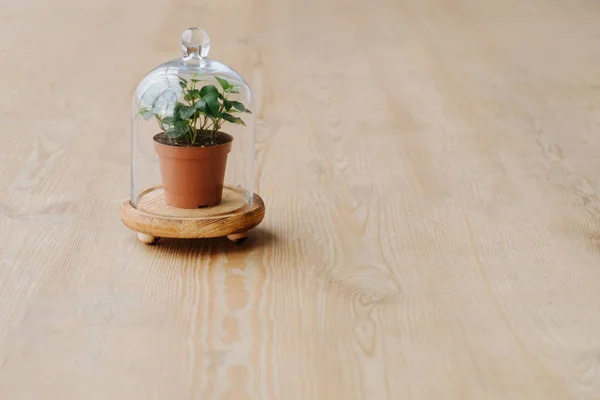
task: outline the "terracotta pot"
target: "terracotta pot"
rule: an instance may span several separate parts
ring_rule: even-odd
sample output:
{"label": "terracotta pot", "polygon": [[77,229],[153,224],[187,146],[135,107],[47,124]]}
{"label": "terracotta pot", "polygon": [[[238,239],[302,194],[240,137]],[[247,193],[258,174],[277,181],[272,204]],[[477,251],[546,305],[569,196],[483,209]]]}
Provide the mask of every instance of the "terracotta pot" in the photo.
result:
{"label": "terracotta pot", "polygon": [[227,134],[219,132],[220,137],[226,136],[228,140],[226,143],[214,146],[200,147],[182,147],[169,145],[157,142],[155,135],[154,146],[159,158],[165,200],[167,204],[177,208],[192,209],[218,205],[221,201],[228,154],[231,150],[233,137]]}

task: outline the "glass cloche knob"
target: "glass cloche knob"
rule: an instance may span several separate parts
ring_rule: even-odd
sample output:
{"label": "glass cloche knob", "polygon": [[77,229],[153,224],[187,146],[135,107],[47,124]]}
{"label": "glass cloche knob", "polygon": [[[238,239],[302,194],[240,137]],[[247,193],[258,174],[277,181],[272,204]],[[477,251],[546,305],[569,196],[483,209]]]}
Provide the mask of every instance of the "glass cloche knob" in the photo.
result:
{"label": "glass cloche knob", "polygon": [[210,39],[208,34],[200,28],[194,27],[195,28],[190,28],[184,31],[181,38],[181,43],[183,52],[185,58],[195,57],[196,58],[203,58],[207,56],[210,48]]}

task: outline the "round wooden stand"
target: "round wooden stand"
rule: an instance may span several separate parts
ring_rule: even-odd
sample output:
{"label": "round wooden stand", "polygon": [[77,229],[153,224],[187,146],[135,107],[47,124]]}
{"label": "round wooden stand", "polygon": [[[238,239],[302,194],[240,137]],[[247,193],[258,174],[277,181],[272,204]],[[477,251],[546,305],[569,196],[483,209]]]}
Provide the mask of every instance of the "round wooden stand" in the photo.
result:
{"label": "round wooden stand", "polygon": [[257,194],[253,194],[253,204],[248,206],[244,193],[237,189],[226,186],[223,191],[223,197],[221,202],[218,206],[196,209],[182,209],[170,206],[165,203],[161,187],[152,187],[143,191],[137,198],[137,207],[133,206],[129,198],[124,200],[121,205],[121,219],[125,225],[138,233],[138,239],[147,244],[155,244],[161,237],[172,238],[209,238],[227,236],[231,241],[238,242],[243,241],[247,236],[249,230],[255,227],[262,221],[265,211],[264,201]]}

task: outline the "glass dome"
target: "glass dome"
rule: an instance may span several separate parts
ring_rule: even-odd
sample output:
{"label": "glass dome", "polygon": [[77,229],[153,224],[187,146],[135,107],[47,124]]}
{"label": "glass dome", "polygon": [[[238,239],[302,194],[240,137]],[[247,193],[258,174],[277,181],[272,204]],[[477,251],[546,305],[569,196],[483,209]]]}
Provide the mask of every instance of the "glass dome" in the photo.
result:
{"label": "glass dome", "polygon": [[217,61],[207,58],[210,42],[207,33],[198,28],[191,28],[183,32],[181,39],[182,57],[171,60],[153,69],[142,79],[133,96],[131,134],[131,173],[130,202],[134,208],[152,214],[164,214],[194,217],[199,211],[224,213],[246,206],[251,206],[253,201],[254,128],[253,99],[251,91],[244,78],[231,68]]}

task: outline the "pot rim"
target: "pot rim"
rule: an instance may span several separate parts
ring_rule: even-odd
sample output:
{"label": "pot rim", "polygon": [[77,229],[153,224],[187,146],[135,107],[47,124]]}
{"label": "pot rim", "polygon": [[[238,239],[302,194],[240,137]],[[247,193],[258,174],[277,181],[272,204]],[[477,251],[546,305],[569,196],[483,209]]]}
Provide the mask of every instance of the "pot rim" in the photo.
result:
{"label": "pot rim", "polygon": [[[233,136],[222,132],[220,133],[230,138],[230,140],[222,144],[210,146],[196,146],[192,147],[188,146],[177,146],[161,143],[156,140],[153,140],[155,150],[160,157],[183,159],[200,159],[218,157],[224,156],[231,151],[232,148]],[[155,135],[155,137],[163,133],[162,131],[160,134]]]}
{"label": "pot rim", "polygon": [[218,148],[230,145],[233,142],[234,138],[233,136],[225,132],[221,131],[217,131],[217,133],[225,136],[229,139],[227,142],[216,145],[208,146],[179,146],[158,142],[156,139],[157,136],[166,132],[162,131],[152,136],[155,143],[155,145],[165,146],[165,147],[181,149],[207,149]]}

